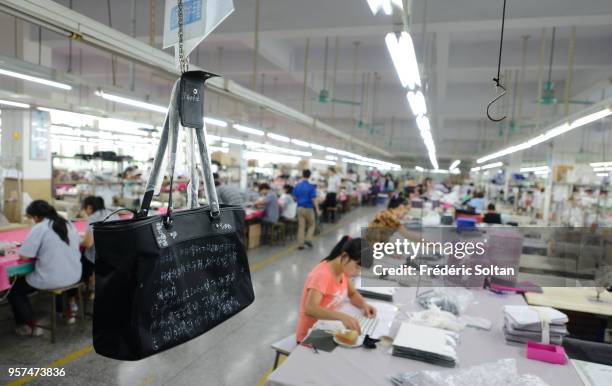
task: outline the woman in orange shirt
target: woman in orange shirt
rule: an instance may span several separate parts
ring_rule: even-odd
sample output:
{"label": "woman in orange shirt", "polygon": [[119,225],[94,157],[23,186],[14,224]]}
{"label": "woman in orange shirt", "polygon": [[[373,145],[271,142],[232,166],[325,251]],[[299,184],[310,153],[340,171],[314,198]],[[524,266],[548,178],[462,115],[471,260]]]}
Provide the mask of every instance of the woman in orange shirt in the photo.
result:
{"label": "woman in orange shirt", "polygon": [[300,307],[300,313],[296,333],[296,339],[299,343],[306,337],[310,328],[315,324],[318,319],[327,320],[340,320],[347,329],[354,330],[361,334],[358,320],[352,316],[337,310],[345,300],[349,300],[353,305],[362,310],[367,317],[375,317],[376,309],[365,302],[364,298],[356,291],[350,277],[358,275],[361,269],[361,245],[362,241],[360,238],[352,239],[348,236],[344,236],[333,249],[330,254],[317,265],[308,275],[301,298]]}

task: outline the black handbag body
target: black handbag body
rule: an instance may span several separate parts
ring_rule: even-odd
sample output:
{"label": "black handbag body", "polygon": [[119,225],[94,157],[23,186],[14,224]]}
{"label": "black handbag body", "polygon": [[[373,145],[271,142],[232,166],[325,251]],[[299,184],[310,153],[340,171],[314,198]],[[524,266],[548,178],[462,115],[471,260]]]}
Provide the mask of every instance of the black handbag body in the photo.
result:
{"label": "black handbag body", "polygon": [[[110,358],[124,360],[138,360],[176,346],[203,334],[244,309],[255,300],[244,242],[244,210],[238,206],[219,206],[214,185],[206,174],[210,166],[203,132],[197,136],[202,160],[204,174],[210,205],[197,208],[197,201],[192,209],[173,211],[170,196],[168,214],[147,216],[153,190],[170,133],[172,150],[176,153],[177,122],[171,113],[167,116],[155,161],[140,211],[133,219],[94,223],[96,290],[94,305],[93,342],[95,352]],[[175,85],[171,102],[171,111],[179,88]],[[171,171],[175,160],[171,157]]]}

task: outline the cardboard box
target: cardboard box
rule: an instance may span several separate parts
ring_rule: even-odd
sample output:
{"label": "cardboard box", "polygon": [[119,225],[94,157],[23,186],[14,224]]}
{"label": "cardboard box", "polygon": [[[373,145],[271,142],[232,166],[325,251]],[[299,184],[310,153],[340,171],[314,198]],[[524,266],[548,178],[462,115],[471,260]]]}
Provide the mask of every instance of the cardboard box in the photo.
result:
{"label": "cardboard box", "polygon": [[248,228],[248,249],[251,249],[255,248],[259,246],[261,241],[261,224],[251,224]]}
{"label": "cardboard box", "polygon": [[211,161],[213,161],[217,162],[223,166],[231,166],[235,164],[236,162],[235,158],[232,157],[228,154],[218,151],[216,151],[211,154]]}
{"label": "cardboard box", "polygon": [[19,180],[14,178],[8,178],[8,177],[4,179],[4,187],[3,210],[5,216],[9,222],[14,223],[21,223],[22,220],[21,215],[21,208],[22,204],[20,194]]}

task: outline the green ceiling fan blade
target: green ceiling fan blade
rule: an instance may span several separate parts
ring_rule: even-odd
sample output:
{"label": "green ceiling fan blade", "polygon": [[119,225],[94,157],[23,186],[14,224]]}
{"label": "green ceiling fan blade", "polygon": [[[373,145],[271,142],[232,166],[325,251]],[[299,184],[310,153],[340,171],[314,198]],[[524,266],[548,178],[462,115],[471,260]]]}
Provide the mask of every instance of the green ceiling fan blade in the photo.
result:
{"label": "green ceiling fan blade", "polygon": [[328,90],[324,89],[322,89],[319,94],[318,98],[318,102],[321,103],[327,104],[328,103],[335,103],[351,105],[360,106],[361,104],[362,103],[348,100],[335,99],[330,97],[330,94]]}

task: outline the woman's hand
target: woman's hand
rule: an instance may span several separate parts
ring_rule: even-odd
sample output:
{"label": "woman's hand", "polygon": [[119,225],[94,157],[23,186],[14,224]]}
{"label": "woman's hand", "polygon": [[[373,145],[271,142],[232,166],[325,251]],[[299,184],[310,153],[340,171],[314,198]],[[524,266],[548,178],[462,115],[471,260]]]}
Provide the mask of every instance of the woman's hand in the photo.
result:
{"label": "woman's hand", "polygon": [[369,317],[367,318],[372,318],[376,316],[377,312],[376,308],[371,305],[367,303],[365,303],[363,308],[362,310],[365,316]]}
{"label": "woman's hand", "polygon": [[352,330],[356,331],[359,335],[361,335],[361,331],[359,323],[357,319],[347,314],[344,314],[341,318],[340,320],[346,328]]}

